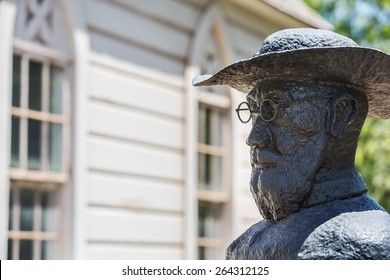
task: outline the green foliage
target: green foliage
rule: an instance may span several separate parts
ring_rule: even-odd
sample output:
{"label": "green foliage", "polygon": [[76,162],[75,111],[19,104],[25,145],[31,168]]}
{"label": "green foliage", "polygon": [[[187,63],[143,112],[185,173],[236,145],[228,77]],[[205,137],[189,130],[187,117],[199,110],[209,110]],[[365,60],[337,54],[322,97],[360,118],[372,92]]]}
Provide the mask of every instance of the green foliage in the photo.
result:
{"label": "green foliage", "polygon": [[330,22],[334,25],[334,30],[339,33],[351,38],[361,45],[380,49],[387,52],[390,52],[390,0],[305,0],[303,1],[322,15]]}
{"label": "green foliage", "polygon": [[[351,38],[362,46],[373,47],[389,53],[390,51],[390,0],[305,0],[303,1],[318,12],[334,25],[334,31]],[[368,187],[368,191],[380,204],[390,211],[390,120],[367,119],[364,125],[359,139],[359,143],[356,156],[356,167],[362,175]]]}
{"label": "green foliage", "polygon": [[368,187],[369,193],[384,207],[389,211],[390,209],[390,121],[388,121],[377,119],[367,119],[365,124],[363,127],[359,140],[358,148],[355,160],[356,166],[363,177]]}

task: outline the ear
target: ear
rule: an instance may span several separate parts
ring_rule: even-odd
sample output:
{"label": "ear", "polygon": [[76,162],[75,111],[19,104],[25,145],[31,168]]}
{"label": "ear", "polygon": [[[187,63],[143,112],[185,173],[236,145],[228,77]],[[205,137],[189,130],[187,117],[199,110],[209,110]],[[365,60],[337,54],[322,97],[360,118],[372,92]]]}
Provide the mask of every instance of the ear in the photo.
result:
{"label": "ear", "polygon": [[342,96],[335,100],[334,106],[332,111],[329,116],[330,118],[330,134],[334,137],[340,137],[344,132],[347,127],[355,121],[357,115],[358,109],[358,103],[355,98]]}

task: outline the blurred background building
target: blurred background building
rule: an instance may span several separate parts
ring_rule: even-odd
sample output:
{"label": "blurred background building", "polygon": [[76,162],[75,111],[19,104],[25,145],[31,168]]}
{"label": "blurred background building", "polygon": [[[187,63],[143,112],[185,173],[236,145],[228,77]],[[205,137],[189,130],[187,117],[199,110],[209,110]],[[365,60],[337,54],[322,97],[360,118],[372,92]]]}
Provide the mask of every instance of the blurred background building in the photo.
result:
{"label": "blurred background building", "polygon": [[195,88],[190,84],[194,76],[201,73],[211,73],[237,60],[250,57],[259,49],[262,41],[267,35],[281,29],[293,27],[309,27],[330,29],[331,25],[298,0],[141,0],[1,0],[0,8],[0,259],[222,259],[227,245],[260,217],[248,189],[250,169],[249,156],[245,141],[250,125],[244,126],[237,120],[233,109],[244,99],[244,95],[225,87]]}

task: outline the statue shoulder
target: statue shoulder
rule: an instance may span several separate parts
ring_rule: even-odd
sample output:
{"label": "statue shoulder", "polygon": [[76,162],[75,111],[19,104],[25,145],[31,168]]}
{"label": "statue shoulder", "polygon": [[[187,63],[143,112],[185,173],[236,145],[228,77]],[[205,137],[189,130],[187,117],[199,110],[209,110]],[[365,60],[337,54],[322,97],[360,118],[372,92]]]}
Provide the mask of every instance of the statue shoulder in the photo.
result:
{"label": "statue shoulder", "polygon": [[298,259],[390,259],[390,216],[387,212],[380,210],[368,210],[370,211],[353,212],[343,213],[327,221],[317,228],[307,237],[298,254]]}
{"label": "statue shoulder", "polygon": [[231,243],[227,248],[225,257],[227,260],[250,259],[253,257],[251,251],[250,245],[254,237],[261,235],[264,230],[267,228],[266,221],[262,220],[257,223],[253,225],[249,228]]}

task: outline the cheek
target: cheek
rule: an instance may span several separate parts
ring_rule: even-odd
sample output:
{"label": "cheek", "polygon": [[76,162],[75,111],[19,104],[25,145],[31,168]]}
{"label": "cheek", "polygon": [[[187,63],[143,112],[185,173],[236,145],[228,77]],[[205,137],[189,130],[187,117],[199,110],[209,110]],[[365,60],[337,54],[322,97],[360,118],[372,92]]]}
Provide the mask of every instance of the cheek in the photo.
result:
{"label": "cheek", "polygon": [[311,109],[312,114],[308,111],[300,110],[299,113],[295,113],[286,111],[286,113],[278,124],[274,128],[272,131],[274,136],[275,142],[275,147],[281,154],[286,155],[292,155],[312,141],[318,134],[322,133],[325,129],[325,120],[320,118],[318,112],[314,113]]}
{"label": "cheek", "polygon": [[301,135],[300,137],[298,131],[285,131],[283,128],[279,127],[272,131],[274,136],[275,149],[281,154],[284,155],[292,155],[296,153],[301,146],[302,148],[302,143],[304,139],[303,139]]}
{"label": "cheek", "polygon": [[301,134],[309,136],[319,132],[320,130],[324,128],[326,114],[323,106],[312,106],[306,105],[308,106],[303,106],[299,108],[295,107],[286,109],[283,116],[282,120],[287,129],[288,130],[299,131]]}

